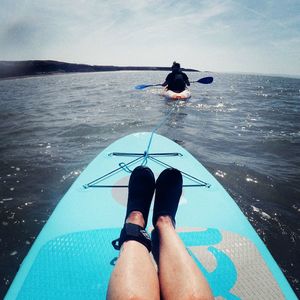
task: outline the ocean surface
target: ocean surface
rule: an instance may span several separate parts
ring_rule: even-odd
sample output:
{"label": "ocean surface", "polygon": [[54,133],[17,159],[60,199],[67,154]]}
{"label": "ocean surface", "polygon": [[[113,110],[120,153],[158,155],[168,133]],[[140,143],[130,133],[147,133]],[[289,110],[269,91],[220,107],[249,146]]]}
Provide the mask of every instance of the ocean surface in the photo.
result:
{"label": "ocean surface", "polygon": [[[163,72],[108,72],[100,73],[68,74],[6,80],[0,81],[0,260],[0,299],[5,294],[27,252],[58,202],[73,182],[88,164],[98,153],[115,140],[130,133],[141,131],[150,131],[163,120],[174,104],[160,96],[161,88],[149,88],[142,91],[134,90],[135,85],[162,82],[167,74]],[[230,193],[269,249],[298,296],[300,295],[300,268],[299,264],[300,250],[300,97],[300,79],[248,75],[201,73],[187,73],[192,81],[212,74],[214,81],[210,86],[194,83],[191,87],[192,97],[189,101],[176,103],[177,107],[158,132],[177,142],[193,154],[222,184]]]}

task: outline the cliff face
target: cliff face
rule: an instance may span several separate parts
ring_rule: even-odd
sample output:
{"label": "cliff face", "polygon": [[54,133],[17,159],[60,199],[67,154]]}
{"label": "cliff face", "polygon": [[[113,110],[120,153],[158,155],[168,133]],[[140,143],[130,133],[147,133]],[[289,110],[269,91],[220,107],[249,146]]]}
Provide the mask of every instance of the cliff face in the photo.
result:
{"label": "cliff face", "polygon": [[[138,71],[168,71],[171,69],[167,67],[141,67],[127,66],[123,67],[117,66],[101,66],[81,64],[75,64],[63,62],[48,60],[34,60],[30,61],[0,61],[0,78],[16,77],[21,76],[48,75],[46,74],[61,73],[84,72],[92,72],[115,71],[122,71],[126,70],[131,71],[133,70]],[[182,69],[185,71],[194,72],[198,72],[197,70],[191,69]]]}

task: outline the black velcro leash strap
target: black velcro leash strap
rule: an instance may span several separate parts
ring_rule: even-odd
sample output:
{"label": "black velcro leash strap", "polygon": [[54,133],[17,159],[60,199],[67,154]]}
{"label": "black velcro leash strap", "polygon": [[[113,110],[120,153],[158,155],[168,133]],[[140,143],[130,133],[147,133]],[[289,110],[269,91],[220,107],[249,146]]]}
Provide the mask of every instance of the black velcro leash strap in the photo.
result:
{"label": "black velcro leash strap", "polygon": [[119,250],[124,242],[126,241],[133,240],[138,242],[145,246],[148,250],[150,253],[151,249],[151,239],[149,235],[144,228],[140,226],[135,224],[129,223],[125,223],[125,224],[118,239],[112,241],[112,246],[113,244],[114,249]]}

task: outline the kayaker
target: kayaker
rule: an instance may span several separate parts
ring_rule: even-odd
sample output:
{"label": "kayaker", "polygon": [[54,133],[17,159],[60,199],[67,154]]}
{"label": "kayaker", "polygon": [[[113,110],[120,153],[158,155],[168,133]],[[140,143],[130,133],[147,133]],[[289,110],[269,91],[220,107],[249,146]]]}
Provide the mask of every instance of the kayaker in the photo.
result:
{"label": "kayaker", "polygon": [[[158,177],[156,181],[153,172],[148,167],[140,166],[134,169],[129,179],[127,209],[124,226],[118,239],[113,241],[113,245],[120,253],[110,280],[106,299],[110,300],[117,299],[149,299],[153,300],[164,299],[201,299],[214,300],[213,296],[208,283],[175,230],[175,218],[182,190],[182,176],[180,171],[172,168],[164,170]],[[155,197],[152,221],[154,228],[152,232],[152,240],[146,230],[148,217],[154,191]],[[158,273],[149,254],[151,250],[158,266]]]}
{"label": "kayaker", "polygon": [[162,86],[166,87],[169,90],[171,90],[177,93],[179,93],[185,90],[186,86],[190,86],[190,84],[189,79],[187,75],[181,71],[180,64],[175,61],[174,61],[172,66],[171,68],[172,72],[168,74]]}

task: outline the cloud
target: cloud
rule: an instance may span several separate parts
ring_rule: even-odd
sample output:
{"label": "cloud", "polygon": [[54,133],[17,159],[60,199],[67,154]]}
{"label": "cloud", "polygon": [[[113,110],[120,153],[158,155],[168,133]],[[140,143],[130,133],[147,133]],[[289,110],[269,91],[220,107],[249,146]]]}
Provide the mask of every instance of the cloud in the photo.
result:
{"label": "cloud", "polygon": [[[288,5],[274,1],[226,0],[213,0],[209,1],[193,0],[178,1],[166,0],[115,0],[105,1],[91,0],[87,1],[53,0],[38,1],[32,0],[23,1],[19,0],[14,1],[2,0],[0,15],[0,59],[54,59],[95,64],[146,65],[168,65],[176,58],[189,67],[229,71],[270,70],[270,65],[278,64],[287,66],[296,58],[295,49],[299,44],[296,37],[299,33],[300,19],[296,11],[300,9],[299,4],[296,0],[288,0]],[[271,50],[273,54],[263,60]],[[283,72],[289,72],[288,66]]]}

